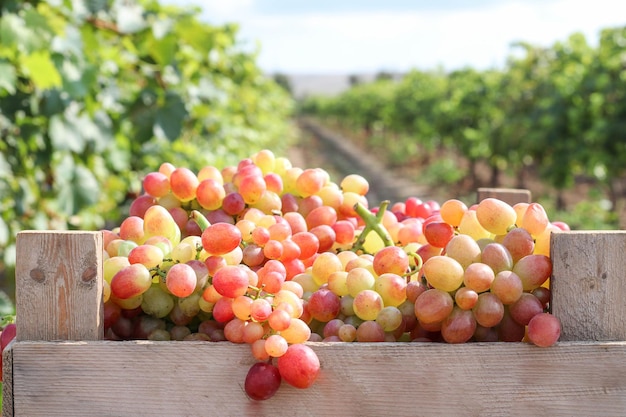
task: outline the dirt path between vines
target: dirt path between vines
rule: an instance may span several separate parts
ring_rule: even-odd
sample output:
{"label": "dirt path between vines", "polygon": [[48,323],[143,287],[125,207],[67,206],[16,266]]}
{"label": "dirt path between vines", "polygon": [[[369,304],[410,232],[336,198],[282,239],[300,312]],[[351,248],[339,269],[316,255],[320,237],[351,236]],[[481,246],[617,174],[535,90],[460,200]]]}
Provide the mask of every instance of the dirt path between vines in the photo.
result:
{"label": "dirt path between vines", "polygon": [[334,132],[308,119],[301,119],[297,121],[300,132],[300,141],[298,145],[290,150],[289,157],[293,165],[303,168],[319,167],[328,171],[334,182],[339,183],[343,177],[349,174],[358,174],[367,179],[370,185],[370,190],[367,196],[371,206],[377,206],[381,201],[388,200],[392,203],[405,201],[409,197],[418,197],[424,201],[431,200],[442,201],[442,194],[430,189],[426,186],[417,184],[395,174],[386,168],[377,158],[375,154],[365,152],[351,144],[349,140]]}

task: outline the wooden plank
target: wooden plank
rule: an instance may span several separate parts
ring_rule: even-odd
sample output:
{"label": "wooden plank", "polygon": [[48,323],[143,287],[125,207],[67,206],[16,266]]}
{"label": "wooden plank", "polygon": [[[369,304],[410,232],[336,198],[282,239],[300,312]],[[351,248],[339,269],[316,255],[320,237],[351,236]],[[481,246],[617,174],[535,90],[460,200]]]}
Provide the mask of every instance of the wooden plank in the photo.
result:
{"label": "wooden plank", "polygon": [[23,231],[18,234],[16,250],[16,292],[17,340],[98,340],[103,338],[102,275],[102,232],[56,231]]}
{"label": "wooden plank", "polygon": [[13,360],[12,347],[15,342],[10,342],[2,353],[2,394],[3,398],[2,403],[2,417],[13,417],[13,370],[12,366]]}
{"label": "wooden plank", "polygon": [[531,192],[526,189],[504,188],[483,188],[477,188],[477,202],[479,202],[486,198],[497,198],[511,205],[512,206],[518,203],[531,203]]}
{"label": "wooden plank", "polygon": [[626,326],[623,321],[626,316],[626,284],[624,263],[626,254],[626,231],[571,231],[569,232],[554,232],[551,236],[551,257],[553,264],[553,274],[550,282],[552,294],[552,313],[561,319],[562,326],[561,340],[587,340],[592,341],[615,340],[626,340]]}
{"label": "wooden plank", "polygon": [[13,346],[14,392],[15,417],[62,416],[196,416],[219,415],[237,416],[416,415],[441,416],[474,415],[487,416],[619,416],[626,410],[626,342],[561,342],[549,349],[523,343],[472,343],[456,345],[433,343],[310,343],[320,358],[322,369],[318,380],[309,388],[302,390],[283,384],[275,397],[263,402],[256,402],[247,398],[242,388],[246,374],[253,361],[248,345],[234,345],[229,342],[99,342],[18,342]]}

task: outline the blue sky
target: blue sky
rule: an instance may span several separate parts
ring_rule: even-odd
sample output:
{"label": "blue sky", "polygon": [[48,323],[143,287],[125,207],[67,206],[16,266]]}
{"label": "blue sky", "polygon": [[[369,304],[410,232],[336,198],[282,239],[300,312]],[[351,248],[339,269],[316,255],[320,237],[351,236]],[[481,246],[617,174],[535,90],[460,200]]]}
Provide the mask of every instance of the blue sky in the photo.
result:
{"label": "blue sky", "polygon": [[288,0],[160,0],[164,3],[182,6],[198,6],[202,8],[202,20],[212,24],[236,22],[240,25],[240,40],[248,49],[260,44],[259,66],[267,72],[276,72],[306,74],[348,74],[384,71],[406,71],[413,68],[432,69],[441,66],[447,70],[468,66],[480,69],[502,66],[511,52],[510,43],[521,40],[542,46],[550,46],[576,32],[582,32],[590,43],[596,44],[600,29],[626,25],[626,1],[620,0],[416,0],[324,0],[310,1]]}

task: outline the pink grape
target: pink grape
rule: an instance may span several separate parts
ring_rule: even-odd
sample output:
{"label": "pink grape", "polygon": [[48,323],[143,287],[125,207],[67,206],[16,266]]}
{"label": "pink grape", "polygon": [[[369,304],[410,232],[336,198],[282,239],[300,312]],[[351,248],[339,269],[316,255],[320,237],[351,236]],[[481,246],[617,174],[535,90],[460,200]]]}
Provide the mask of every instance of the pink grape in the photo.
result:
{"label": "pink grape", "polygon": [[249,280],[248,275],[243,267],[232,265],[226,265],[218,270],[213,277],[212,283],[216,291],[224,297],[233,298],[244,295],[248,291]]}
{"label": "pink grape", "polygon": [[530,291],[544,284],[550,277],[552,273],[552,263],[549,257],[545,255],[535,254],[528,255],[520,259],[513,268],[513,271],[519,276],[522,281],[524,291]]}
{"label": "pink grape", "polygon": [[131,240],[139,244],[145,241],[144,235],[143,222],[144,224],[143,218],[138,216],[130,216],[125,219],[121,222],[119,229],[119,237],[123,240]]}
{"label": "pink grape", "polygon": [[312,294],[308,301],[308,305],[309,311],[312,317],[320,322],[327,322],[337,317],[340,311],[340,298],[327,288],[321,288]]}
{"label": "pink grape", "polygon": [[366,289],[361,291],[354,296],[353,305],[354,311],[357,316],[358,317],[363,320],[375,320],[377,316],[384,306],[383,300],[380,294],[373,290]]}
{"label": "pink grape", "polygon": [[269,301],[263,298],[259,298],[254,300],[250,307],[250,313],[252,319],[259,322],[263,322],[267,320],[272,311],[272,307]]}
{"label": "pink grape", "polygon": [[235,317],[232,306],[233,302],[233,298],[224,297],[220,297],[215,303],[212,313],[214,319],[220,323],[226,323],[231,320]]}
{"label": "pink grape", "polygon": [[267,188],[265,181],[262,176],[258,175],[248,175],[241,179],[241,182],[238,187],[238,192],[242,195],[243,199],[246,204],[254,204],[258,202]]}
{"label": "pink grape", "polygon": [[516,227],[508,232],[504,237],[501,244],[508,249],[514,263],[523,257],[532,254],[534,249],[535,245],[532,235],[525,229],[520,227]]}
{"label": "pink grape", "polygon": [[356,329],[356,338],[357,342],[385,342],[385,333],[381,325],[375,321],[371,320],[367,320],[362,322]]}
{"label": "pink grape", "polygon": [[504,316],[504,306],[501,300],[493,293],[486,292],[480,294],[476,303],[472,310],[477,323],[485,327],[492,327],[498,325]]}
{"label": "pink grape", "polygon": [[417,297],[414,308],[417,319],[422,323],[435,323],[443,321],[452,311],[454,307],[454,301],[451,295],[447,292],[439,289],[433,288],[424,292]]}
{"label": "pink grape", "polygon": [[331,226],[327,225],[319,225],[309,230],[309,232],[315,235],[319,241],[319,245],[318,252],[324,252],[330,250],[336,240],[336,234],[334,230]]}
{"label": "pink grape", "polygon": [[307,231],[299,232],[292,235],[291,239],[300,247],[300,254],[299,259],[307,259],[311,257],[319,251],[320,241],[316,235]]}
{"label": "pink grape", "polygon": [[149,269],[154,268],[161,265],[164,259],[163,252],[159,247],[151,245],[147,245],[143,244],[136,247],[131,250],[128,255],[128,260],[130,264],[141,263]]}
{"label": "pink grape", "polygon": [[477,262],[469,265],[465,270],[463,280],[465,286],[472,289],[478,293],[486,291],[490,288],[492,283],[495,278],[495,273],[491,267],[481,262]]}
{"label": "pink grape", "polygon": [[516,302],[523,293],[523,285],[521,279],[515,272],[506,270],[497,273],[492,283],[490,291],[498,297],[502,302],[502,303],[507,305]]}
{"label": "pink grape", "polygon": [[407,253],[401,248],[397,246],[388,246],[380,250],[374,255],[373,264],[374,271],[377,275],[381,275],[385,273],[391,273],[399,275],[405,274],[409,269],[409,259]]}
{"label": "pink grape", "polygon": [[193,200],[196,196],[196,190],[199,184],[199,181],[197,177],[190,169],[184,167],[180,167],[171,172],[169,179],[172,192],[180,201],[185,202]]}
{"label": "pink grape", "polygon": [[524,213],[520,226],[527,230],[531,235],[536,236],[540,234],[545,230],[549,223],[548,217],[542,205],[538,203],[530,203]]}
{"label": "pink grape", "polygon": [[215,210],[221,207],[226,194],[223,185],[217,182],[216,180],[210,178],[204,180],[198,184],[196,191],[196,198],[201,207],[207,210]]}
{"label": "pink grape", "polygon": [[405,301],[407,297],[407,284],[406,279],[394,273],[384,273],[375,278],[374,288],[381,296],[385,306],[392,306],[397,307]]}
{"label": "pink grape", "polygon": [[208,253],[214,255],[223,255],[233,250],[241,243],[242,239],[241,231],[234,225],[227,223],[215,223],[207,227],[203,232],[201,237],[203,249]]}
{"label": "pink grape", "polygon": [[513,260],[512,256],[508,250],[502,243],[493,242],[488,244],[483,248],[481,256],[481,262],[490,266],[496,274],[502,271],[511,270],[513,266]]}
{"label": "pink grape", "polygon": [[148,269],[143,264],[133,264],[122,268],[114,275],[111,281],[111,293],[116,297],[122,299],[129,299],[142,294],[149,289],[152,283],[152,278]]}
{"label": "pink grape", "polygon": [[512,318],[518,323],[522,325],[527,325],[532,318],[536,315],[543,312],[543,306],[541,301],[534,295],[530,293],[523,293],[518,300],[509,306],[509,311]]}
{"label": "pink grape", "polygon": [[307,226],[309,230],[317,226],[321,225],[325,225],[332,226],[337,220],[337,213],[335,209],[328,206],[323,205],[315,208],[308,213],[305,218]]}
{"label": "pink grape", "polygon": [[153,196],[146,194],[139,196],[132,201],[129,210],[129,215],[132,216],[144,217],[146,211],[150,207],[156,204],[156,200]]}
{"label": "pink grape", "polygon": [[535,345],[543,347],[548,347],[554,345],[559,339],[561,331],[561,325],[559,319],[555,316],[549,313],[541,313],[534,316],[528,323],[528,339]]}
{"label": "pink grape", "polygon": [[291,322],[292,316],[285,310],[274,310],[268,317],[268,323],[271,328],[276,331],[280,331],[284,330],[288,328]]}
{"label": "pink grape", "polygon": [[320,370],[320,362],[315,352],[309,346],[301,344],[294,344],[289,346],[285,354],[278,358],[277,366],[281,376],[288,384],[301,389],[307,388],[313,384],[317,378]]}
{"label": "pink grape", "polygon": [[222,201],[222,208],[227,214],[232,215],[237,215],[241,213],[244,209],[246,204],[243,198],[240,193],[236,192],[231,192],[224,197]]}
{"label": "pink grape", "polygon": [[146,175],[143,180],[143,187],[145,192],[150,195],[157,198],[164,196],[170,192],[170,182],[168,176],[160,172],[151,172]]}
{"label": "pink grape", "polygon": [[266,338],[265,348],[269,356],[274,357],[278,357],[282,356],[286,352],[288,348],[288,344],[284,337],[279,334],[273,334]]}
{"label": "pink grape", "polygon": [[471,310],[465,310],[458,307],[455,307],[450,315],[443,320],[441,327],[441,334],[444,340],[449,343],[464,343],[470,340],[474,334],[477,326],[477,323]]}
{"label": "pink grape", "polygon": [[461,287],[455,292],[454,299],[458,307],[464,310],[471,310],[475,305],[478,299],[478,293],[474,290],[467,287]]}
{"label": "pink grape", "polygon": [[177,263],[179,264],[172,265],[168,271],[166,277],[166,285],[168,290],[177,297],[183,298],[189,296],[195,291],[197,284],[197,277],[193,268],[185,263]]}
{"label": "pink grape", "polygon": [[282,179],[278,174],[274,173],[267,173],[263,178],[266,184],[266,190],[274,193],[278,195],[282,193],[283,189],[283,183]]}
{"label": "pink grape", "polygon": [[426,224],[424,228],[423,233],[427,241],[432,245],[439,248],[444,248],[450,240],[454,235],[454,228],[449,224],[445,222],[441,221],[434,221]]}
{"label": "pink grape", "polygon": [[335,233],[337,243],[342,245],[346,244],[353,244],[355,237],[355,227],[351,221],[345,220],[339,220],[331,225]]}

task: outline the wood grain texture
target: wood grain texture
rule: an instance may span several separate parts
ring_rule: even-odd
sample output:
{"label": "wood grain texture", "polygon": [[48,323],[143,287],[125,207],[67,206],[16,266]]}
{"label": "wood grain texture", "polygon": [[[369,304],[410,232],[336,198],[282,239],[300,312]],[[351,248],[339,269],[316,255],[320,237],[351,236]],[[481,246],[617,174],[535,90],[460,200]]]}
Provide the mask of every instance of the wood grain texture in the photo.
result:
{"label": "wood grain texture", "polygon": [[626,342],[562,342],[548,349],[522,343],[497,343],[453,345],[429,343],[360,343],[310,344],[318,354],[322,368],[319,379],[308,389],[296,389],[284,383],[275,397],[262,403],[249,400],[242,389],[246,374],[253,361],[247,345],[234,345],[228,342],[19,342],[13,345],[13,399],[15,417],[62,416],[134,416],[396,416],[620,416],[626,409]]}
{"label": "wood grain texture", "polygon": [[2,353],[2,394],[3,398],[2,403],[2,417],[13,417],[13,371],[12,364],[13,362],[12,347],[15,342],[11,341],[6,347]]}
{"label": "wood grain texture", "polygon": [[477,188],[477,203],[487,198],[497,198],[507,203],[512,206],[518,203],[531,203],[531,192],[526,189],[502,188]]}
{"label": "wood grain texture", "polygon": [[550,283],[552,294],[552,313],[562,321],[561,340],[587,340],[592,341],[615,340],[626,340],[626,325],[624,321],[626,314],[626,231],[574,231],[570,232],[554,232],[551,237],[551,257],[553,265],[553,272]]}
{"label": "wood grain texture", "polygon": [[98,340],[103,338],[102,277],[102,234],[98,232],[60,231],[26,231],[18,233],[16,251],[16,294],[17,340]]}

